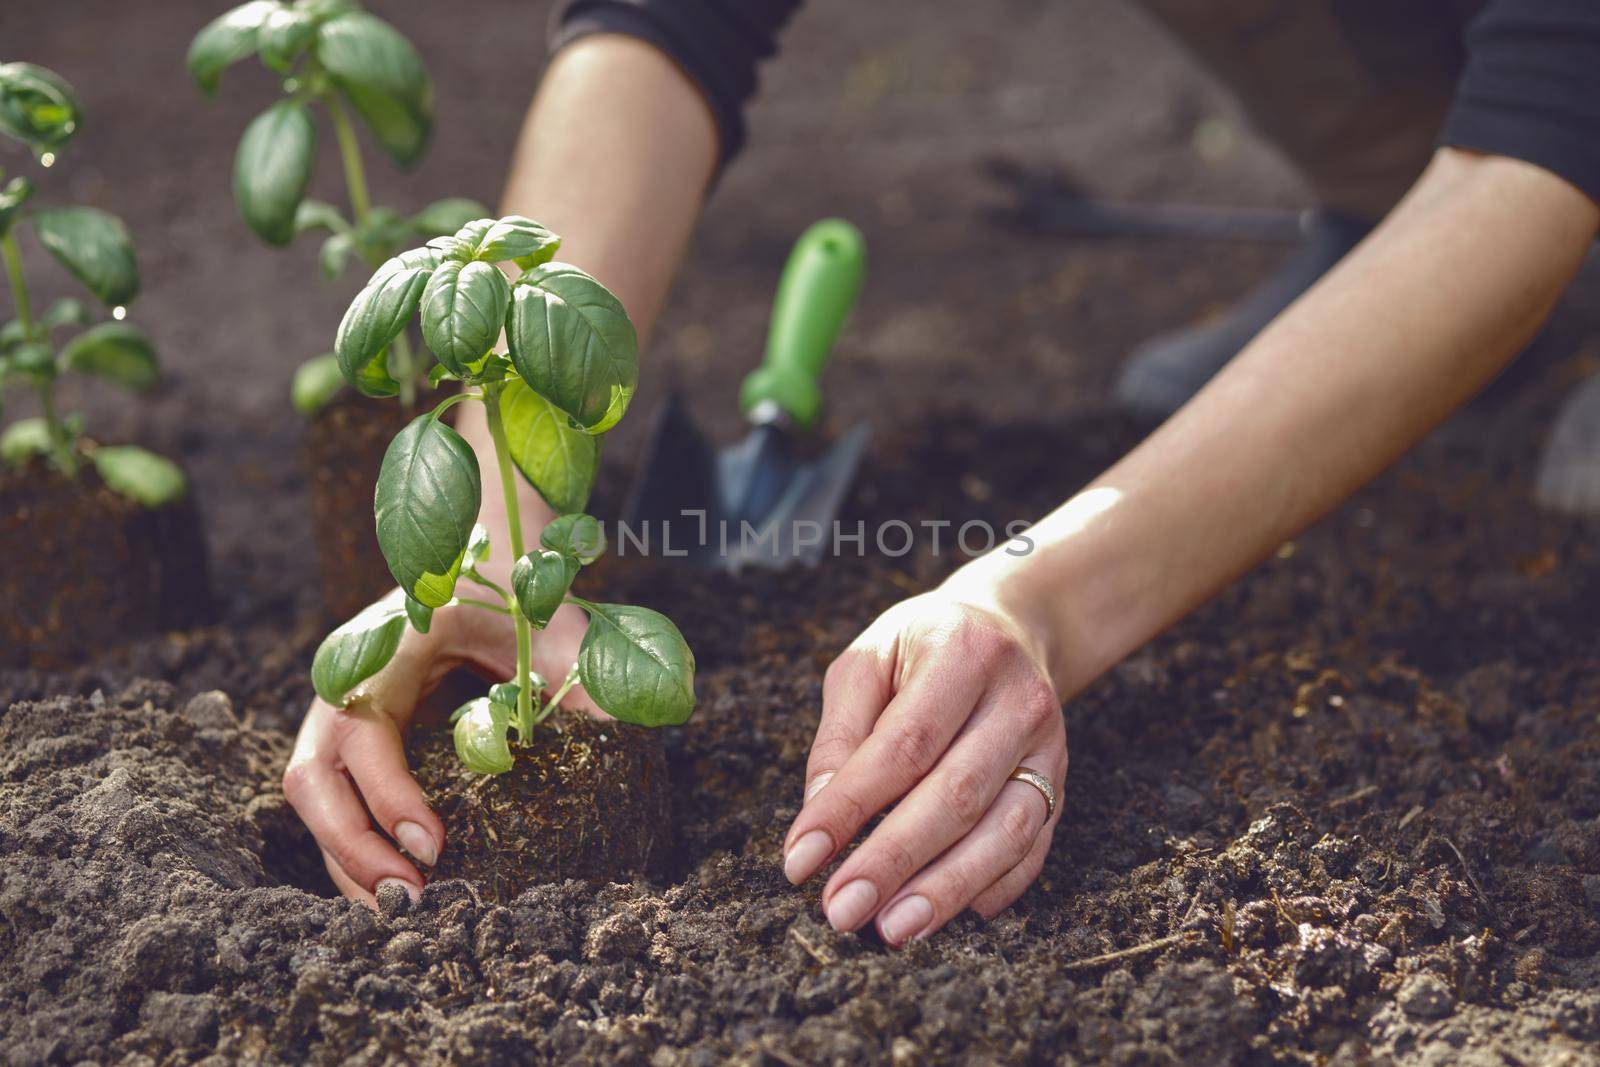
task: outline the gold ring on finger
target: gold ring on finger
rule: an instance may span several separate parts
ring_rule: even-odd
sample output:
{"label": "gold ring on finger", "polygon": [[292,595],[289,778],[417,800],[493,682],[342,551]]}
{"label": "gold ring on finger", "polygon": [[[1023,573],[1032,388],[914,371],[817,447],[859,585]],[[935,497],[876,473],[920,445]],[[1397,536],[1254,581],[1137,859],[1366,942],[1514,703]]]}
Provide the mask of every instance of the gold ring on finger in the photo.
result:
{"label": "gold ring on finger", "polygon": [[1038,790],[1045,800],[1047,805],[1047,822],[1053,815],[1057,804],[1055,789],[1050,780],[1043,774],[1025,766],[1019,766],[1008,776],[1008,780],[1023,782],[1032,786]]}

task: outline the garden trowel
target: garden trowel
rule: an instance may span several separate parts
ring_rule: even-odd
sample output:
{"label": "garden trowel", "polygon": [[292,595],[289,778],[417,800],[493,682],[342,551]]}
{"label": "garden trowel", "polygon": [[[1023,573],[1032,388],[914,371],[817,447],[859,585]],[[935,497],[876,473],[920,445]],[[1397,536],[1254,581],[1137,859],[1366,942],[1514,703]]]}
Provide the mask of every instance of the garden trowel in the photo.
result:
{"label": "garden trowel", "polygon": [[625,514],[629,545],[644,543],[642,551],[736,571],[748,565],[779,569],[800,562],[814,564],[834,542],[833,524],[869,436],[868,426],[860,423],[812,458],[803,436],[815,426],[821,409],[820,377],[862,285],[866,248],[857,228],[838,218],[812,224],[798,240],[784,268],[775,298],[764,360],[743,382],[739,404],[752,428],[741,443],[717,450],[694,424],[677,396],[670,397],[659,414]]}

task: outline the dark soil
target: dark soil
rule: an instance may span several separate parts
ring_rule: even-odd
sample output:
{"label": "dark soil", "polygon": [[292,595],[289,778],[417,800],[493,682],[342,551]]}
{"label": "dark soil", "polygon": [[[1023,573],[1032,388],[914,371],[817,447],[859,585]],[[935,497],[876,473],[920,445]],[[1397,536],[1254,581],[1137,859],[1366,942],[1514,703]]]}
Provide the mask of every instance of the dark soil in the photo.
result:
{"label": "dark soil", "polygon": [[[66,194],[124,213],[140,242],[147,289],[135,310],[167,357],[168,389],[147,405],[85,397],[95,425],[186,458],[204,500],[224,617],[217,627],[161,636],[63,670],[0,670],[0,1051],[7,1061],[487,1062],[724,1063],[1118,1062],[1123,1063],[1594,1063],[1600,1015],[1600,526],[1537,513],[1526,491],[1544,427],[1570,385],[1600,366],[1600,277],[1588,272],[1524,369],[1444,427],[1403,464],[1188,621],[1137,654],[1065,709],[1073,760],[1056,844],[1035,887],[992,924],[967,916],[903,953],[827,931],[813,885],[794,890],[779,872],[779,845],[796,808],[825,665],[879,610],[939,579],[959,556],[844,557],[812,572],[732,577],[613,559],[596,594],[668,610],[698,653],[701,707],[687,728],[665,732],[675,839],[667,872],[600,889],[575,879],[493,904],[469,880],[437,879],[416,906],[387,893],[380,914],[337,899],[276,783],[310,689],[305,668],[323,630],[300,453],[302,425],[284,399],[297,355],[325,351],[348,291],[316,288],[314,247],[258,249],[228,203],[227,167],[240,129],[270,98],[266,78],[242,66],[204,106],[181,74],[188,33],[215,5],[163,4],[163,17],[84,3],[4,6],[0,39],[77,80],[94,123],[56,169]],[[830,377],[831,431],[865,417],[878,429],[846,521],[1036,517],[1138,440],[1103,400],[1120,357],[1151,332],[1213,314],[1258,278],[1282,249],[1248,244],[1075,241],[995,228],[988,158],[1071,172],[1096,195],[1295,206],[1303,192],[1194,69],[1119,2],[920,5],[817,3],[798,20],[753,119],[750,151],[724,178],[648,359],[639,412],[610,437],[598,508],[619,499],[654,397],[672,379],[713,435],[732,438],[738,381],[760,350],[771,291],[794,234],[824,214],[855,218],[873,248],[869,284]],[[373,166],[377,199],[404,207],[449,194],[492,200],[529,92],[546,4],[495,0],[465,19],[433,19],[428,5],[374,4],[423,44],[440,87],[441,135],[413,177]],[[336,198],[336,167],[322,167],[315,196]]]}
{"label": "dark soil", "polygon": [[531,745],[513,748],[516,763],[505,775],[486,776],[469,773],[457,757],[448,727],[419,729],[410,740],[409,753],[418,781],[446,827],[446,845],[431,875],[434,879],[463,878],[475,883],[483,899],[505,905],[530,886],[574,878],[598,883],[631,881],[636,875],[667,875],[673,827],[666,755],[660,732],[613,722],[598,722],[588,715],[559,711],[539,727]]}
{"label": "dark soil", "polygon": [[149,509],[107,488],[90,467],[71,480],[40,458],[19,467],[0,468],[0,613],[0,665],[61,668],[97,655],[151,629],[178,629],[200,625],[211,611],[205,547],[193,494],[163,508]]}
{"label": "dark soil", "polygon": [[405,426],[411,416],[396,400],[376,400],[345,390],[308,421],[306,449],[309,518],[314,535],[321,594],[329,616],[336,620],[349,619],[396,584],[378,545],[373,517],[373,493],[382,460],[393,437]]}

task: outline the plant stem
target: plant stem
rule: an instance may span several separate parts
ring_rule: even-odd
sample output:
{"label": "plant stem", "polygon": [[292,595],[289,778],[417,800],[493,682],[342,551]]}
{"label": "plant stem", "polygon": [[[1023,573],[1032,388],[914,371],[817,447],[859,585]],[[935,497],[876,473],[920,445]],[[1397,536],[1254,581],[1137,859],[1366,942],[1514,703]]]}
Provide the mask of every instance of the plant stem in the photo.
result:
{"label": "plant stem", "polygon": [[8,231],[0,242],[0,253],[3,257],[19,320],[25,332],[32,338],[34,327],[29,297],[23,275],[19,250],[13,233]]}
{"label": "plant stem", "polygon": [[[353,219],[357,229],[362,227],[370,210],[370,199],[358,142],[352,125],[342,103],[336,94],[330,92],[323,98],[333,123],[340,150]],[[371,262],[366,249],[362,248],[363,255],[369,259],[369,266],[375,267],[379,264]]]}
{"label": "plant stem", "polygon": [[55,405],[55,384],[53,380],[45,380],[39,386],[41,408],[48,430],[54,462],[69,478],[75,477],[78,469],[78,458],[73,448],[65,427],[60,418]]}
{"label": "plant stem", "polygon": [[463,597],[458,597],[457,602],[463,605],[469,605],[502,614],[513,615],[512,609],[505,604],[498,604],[488,601],[475,598]]}
{"label": "plant stem", "polygon": [[399,400],[408,412],[415,407],[417,396],[417,368],[415,359],[406,330],[402,329],[395,338],[391,348],[391,373],[399,385]]}
{"label": "plant stem", "polygon": [[[329,92],[323,98],[332,120],[339,147],[355,229],[358,235],[362,234],[370,209],[370,198],[358,141],[348,114],[336,93]],[[391,372],[399,384],[399,400],[407,411],[414,409],[417,392],[417,362],[406,331],[402,330],[391,346]],[[357,241],[358,251],[370,270],[380,266],[380,256],[363,241]]]}
{"label": "plant stem", "polygon": [[552,694],[544,704],[538,721],[542,721],[554,712],[564,697],[578,682],[579,674],[576,665],[569,671],[561,686]]}
{"label": "plant stem", "polygon": [[[23,273],[20,252],[13,233],[8,231],[0,241],[0,256],[4,263],[16,309],[17,318],[30,342],[42,340],[36,335],[36,324],[33,318],[30,299]],[[78,462],[66,429],[60,418],[55,405],[54,380],[47,378],[39,384],[41,406],[51,444],[54,463],[69,477],[76,476]]]}
{"label": "plant stem", "polygon": [[[515,473],[501,417],[500,396],[503,385],[498,382],[484,386],[483,398],[501,481],[513,561],[524,555],[524,546],[519,503],[516,490]],[[531,632],[529,622],[518,609],[512,612],[517,644],[517,684],[519,688],[517,723],[519,740],[526,745],[534,725],[530,682],[531,660]]]}
{"label": "plant stem", "polygon": [[436,406],[433,412],[433,418],[438,419],[451,407],[460,402],[473,399],[483,399],[487,403],[486,394],[462,392],[447,397]]}

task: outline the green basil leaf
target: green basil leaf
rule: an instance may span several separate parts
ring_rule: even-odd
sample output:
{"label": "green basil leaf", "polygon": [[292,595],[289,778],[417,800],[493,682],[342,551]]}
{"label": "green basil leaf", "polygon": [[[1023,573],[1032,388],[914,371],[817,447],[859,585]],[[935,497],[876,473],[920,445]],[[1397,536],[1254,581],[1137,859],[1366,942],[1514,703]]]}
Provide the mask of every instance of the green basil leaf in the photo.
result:
{"label": "green basil leaf", "polygon": [[465,198],[447,198],[429,204],[410,219],[410,226],[417,235],[430,238],[454,234],[466,224],[487,214],[486,209],[476,201]]}
{"label": "green basil leaf", "polygon": [[47,422],[42,418],[33,417],[17,420],[0,432],[0,459],[9,464],[18,464],[33,456],[48,453],[52,446]]}
{"label": "green basil leaf", "polygon": [[16,346],[10,357],[9,366],[12,372],[28,375],[39,381],[47,381],[56,377],[58,370],[54,354],[48,345],[40,342],[25,342]]}
{"label": "green basil leaf", "polygon": [[336,333],[335,352],[346,381],[363,394],[374,396],[392,396],[398,394],[398,384],[387,371],[386,358],[388,346],[404,328],[414,313],[438,261],[436,253],[425,249],[403,253],[385,262],[349,306]]}
{"label": "green basil leaf", "polygon": [[187,484],[181,469],[170,460],[135,446],[100,446],[91,453],[91,458],[102,480],[114,491],[148,508],[158,508],[183,498],[187,492]]}
{"label": "green basil leaf", "polygon": [[278,7],[270,13],[258,32],[257,40],[260,57],[267,67],[281,73],[288,73],[316,34],[317,24],[308,12],[298,8]]}
{"label": "green basil leaf", "polygon": [[676,626],[664,615],[643,607],[612,604],[590,604],[590,622],[579,650],[578,669],[584,689],[599,707],[621,721],[647,726],[677,725],[687,720],[694,710],[694,656]]}
{"label": "green basil leaf", "polygon": [[521,216],[508,216],[493,223],[483,236],[475,253],[476,258],[489,262],[514,261],[526,270],[552,260],[561,243],[560,238],[538,223]]}
{"label": "green basil leaf", "polygon": [[587,504],[598,466],[601,439],[571,425],[568,416],[515,377],[507,379],[500,398],[501,417],[512,459],[517,467],[556,512],[580,512]]}
{"label": "green basil leaf", "polygon": [[274,104],[249,124],[236,151],[233,182],[235,199],[247,224],[266,242],[279,246],[289,244],[295,233],[295,220],[314,165],[316,132],[309,107],[291,99]]}
{"label": "green basil leaf", "polygon": [[602,433],[622,418],[637,384],[638,360],[636,332],[620,302],[601,284],[574,266],[554,263],[524,273],[513,288],[511,314],[507,330],[510,357],[520,375],[532,387],[592,433]]}
{"label": "green basil leaf", "polygon": [[441,364],[436,363],[430,368],[427,378],[430,389],[437,389],[444,381],[461,381],[460,376]]}
{"label": "green basil leaf", "polygon": [[331,18],[318,28],[316,50],[317,58],[387,152],[401,166],[410,166],[420,157],[431,128],[434,99],[433,87],[419,54],[403,36],[387,23],[365,12],[351,12]]}
{"label": "green basil leaf", "polygon": [[406,596],[404,602],[405,613],[413,629],[419,633],[426,634],[431,626],[431,619],[434,609],[416,600],[410,596]]}
{"label": "green basil leaf", "polygon": [[108,306],[124,305],[132,300],[139,288],[137,265],[131,241],[121,221],[111,214],[90,207],[68,206],[41,210],[29,217],[43,246],[99,299]]}
{"label": "green basil leaf", "polygon": [[459,434],[429,413],[417,417],[393,439],[385,455],[376,487],[375,506],[378,542],[400,588],[424,605],[437,608],[450,600],[481,501],[481,482],[476,456]]}
{"label": "green basil leaf", "polygon": [[457,755],[470,771],[482,774],[499,774],[510,770],[514,762],[506,735],[515,710],[485,697],[480,697],[459,708],[454,716],[453,740]]}
{"label": "green basil leaf", "polygon": [[46,330],[53,330],[66,325],[87,326],[90,321],[89,313],[81,301],[71,297],[64,297],[53,301],[39,321]]}
{"label": "green basil leaf", "polygon": [[0,327],[0,353],[8,352],[25,342],[29,336],[28,331],[20,320],[13,320]]}
{"label": "green basil leaf", "polygon": [[344,707],[351,692],[362,682],[376,674],[393,658],[404,632],[406,620],[405,611],[391,596],[368,607],[329,634],[320,645],[314,657],[311,674],[314,689],[324,700],[336,707]]}
{"label": "green basil leaf", "polygon": [[202,28],[192,41],[188,51],[186,63],[190,76],[207,96],[215,93],[223,70],[256,51],[259,31],[273,13],[282,7],[276,0],[252,0],[223,14]]}
{"label": "green basil leaf", "polygon": [[497,683],[489,688],[488,698],[493,702],[498,703],[510,708],[514,708],[519,700],[520,688],[515,682]]}
{"label": "green basil leaf", "polygon": [[462,263],[448,258],[433,272],[422,298],[422,337],[439,361],[459,374],[468,373],[469,365],[483,358],[497,342],[505,321],[510,295],[510,286],[504,274],[492,264],[481,262]]}
{"label": "green basil leaf", "polygon": [[600,522],[592,516],[579,513],[561,514],[547,524],[540,534],[540,542],[543,547],[572,557],[584,565],[589,565],[605,553],[607,544],[603,528]]}
{"label": "green basil leaf", "polygon": [[323,242],[319,254],[319,263],[324,276],[330,280],[336,279],[342,272],[346,263],[354,250],[354,239],[350,233],[333,233]]}
{"label": "green basil leaf", "polygon": [[438,236],[427,241],[425,246],[438,250],[443,258],[459,260],[463,263],[473,260],[484,236],[493,225],[494,220],[489,218],[477,218],[462,224],[453,234]]}
{"label": "green basil leaf", "polygon": [[305,362],[295,372],[292,380],[291,395],[292,404],[299,413],[309,419],[322,410],[346,384],[336,356],[330,352]]}
{"label": "green basil leaf", "polygon": [[352,0],[295,0],[295,7],[306,12],[315,22],[320,23],[338,15],[361,10],[360,4]]}
{"label": "green basil leaf", "polygon": [[0,131],[23,141],[41,155],[47,150],[63,144],[77,132],[82,120],[82,109],[72,88],[54,72],[34,64],[14,62],[0,65]]}
{"label": "green basil leaf", "polygon": [[344,218],[337,207],[328,202],[308,198],[300,201],[294,217],[293,229],[296,236],[314,229],[324,229],[332,233],[348,232],[352,227]]}
{"label": "green basil leaf", "polygon": [[136,328],[120,322],[107,322],[95,326],[78,335],[66,344],[60,355],[61,365],[68,370],[102,377],[135,390],[144,390],[152,387],[158,379],[158,366],[155,351],[145,336]]}
{"label": "green basil leaf", "polygon": [[515,562],[511,577],[514,592],[523,615],[535,629],[543,629],[554,613],[561,605],[579,569],[578,561],[573,557],[547,549],[542,551],[525,555]]}

